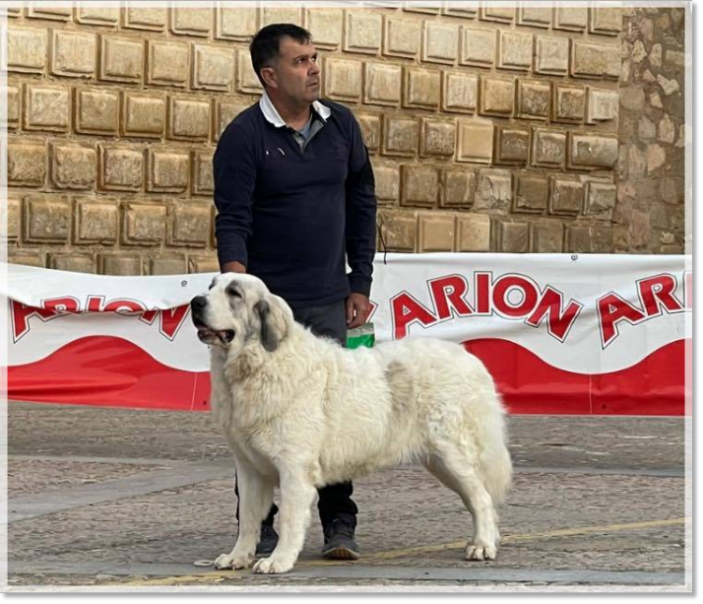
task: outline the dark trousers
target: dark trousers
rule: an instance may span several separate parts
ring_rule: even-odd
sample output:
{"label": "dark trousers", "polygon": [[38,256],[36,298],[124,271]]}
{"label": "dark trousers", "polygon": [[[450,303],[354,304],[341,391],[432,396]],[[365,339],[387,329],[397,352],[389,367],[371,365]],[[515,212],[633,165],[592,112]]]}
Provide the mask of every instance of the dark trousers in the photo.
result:
{"label": "dark trousers", "polygon": [[[346,311],[345,300],[326,306],[292,309],[296,322],[310,328],[315,335],[329,337],[339,342],[342,346],[346,345]],[[351,497],[353,493],[353,482],[346,482],[326,486],[318,490],[319,499],[318,504],[318,510],[322,526],[326,526],[336,518],[340,518],[355,527],[358,510]],[[274,503],[263,523],[272,527],[278,508]],[[237,501],[236,515],[239,520],[239,501]],[[238,497],[237,485],[235,481],[235,493]]]}

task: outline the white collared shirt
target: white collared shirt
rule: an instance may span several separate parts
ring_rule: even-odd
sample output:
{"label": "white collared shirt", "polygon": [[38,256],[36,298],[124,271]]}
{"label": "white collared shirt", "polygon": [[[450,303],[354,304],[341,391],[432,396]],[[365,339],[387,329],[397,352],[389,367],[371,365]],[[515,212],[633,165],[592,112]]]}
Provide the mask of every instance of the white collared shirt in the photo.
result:
{"label": "white collared shirt", "polygon": [[[281,127],[286,126],[286,124],[275,107],[265,90],[264,90],[259,103],[262,112],[267,121],[276,127]],[[314,101],[312,104],[313,108],[318,115],[326,122],[331,114],[331,110],[318,101]]]}

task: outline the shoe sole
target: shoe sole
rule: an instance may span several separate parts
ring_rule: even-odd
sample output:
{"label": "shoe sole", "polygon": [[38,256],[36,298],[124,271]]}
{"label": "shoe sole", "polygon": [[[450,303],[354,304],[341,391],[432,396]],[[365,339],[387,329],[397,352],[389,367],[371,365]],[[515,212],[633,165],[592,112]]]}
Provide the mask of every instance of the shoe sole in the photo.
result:
{"label": "shoe sole", "polygon": [[327,559],[336,560],[357,560],[360,558],[360,554],[358,553],[343,547],[340,547],[329,550],[323,552],[323,558]]}

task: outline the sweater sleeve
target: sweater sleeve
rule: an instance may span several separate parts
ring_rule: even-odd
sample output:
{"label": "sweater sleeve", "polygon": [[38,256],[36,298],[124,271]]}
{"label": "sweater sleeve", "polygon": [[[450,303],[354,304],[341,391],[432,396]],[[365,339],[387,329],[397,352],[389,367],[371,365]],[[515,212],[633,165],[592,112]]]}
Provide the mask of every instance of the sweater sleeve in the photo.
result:
{"label": "sweater sleeve", "polygon": [[377,206],[374,175],[367,148],[364,143],[360,127],[352,114],[351,119],[351,149],[348,178],[346,184],[346,244],[347,260],[352,272],[348,274],[351,291],[369,296],[371,287],[376,233],[376,212]]}
{"label": "sweater sleeve", "polygon": [[252,216],[253,194],[256,182],[256,173],[255,150],[252,142],[253,137],[249,135],[237,124],[231,124],[222,135],[213,158],[214,200],[217,211],[215,222],[215,231],[219,264],[221,268],[228,262],[236,261],[248,266],[247,242],[252,232]]}

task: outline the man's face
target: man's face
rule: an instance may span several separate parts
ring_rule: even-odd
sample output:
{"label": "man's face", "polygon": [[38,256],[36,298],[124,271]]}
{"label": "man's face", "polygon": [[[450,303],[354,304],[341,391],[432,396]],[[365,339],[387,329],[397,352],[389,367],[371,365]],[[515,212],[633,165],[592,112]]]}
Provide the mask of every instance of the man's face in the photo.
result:
{"label": "man's face", "polygon": [[290,37],[285,37],[280,40],[279,54],[271,67],[273,79],[281,95],[295,102],[301,103],[311,103],[320,97],[320,68],[318,64],[318,55],[313,43],[301,44]]}

